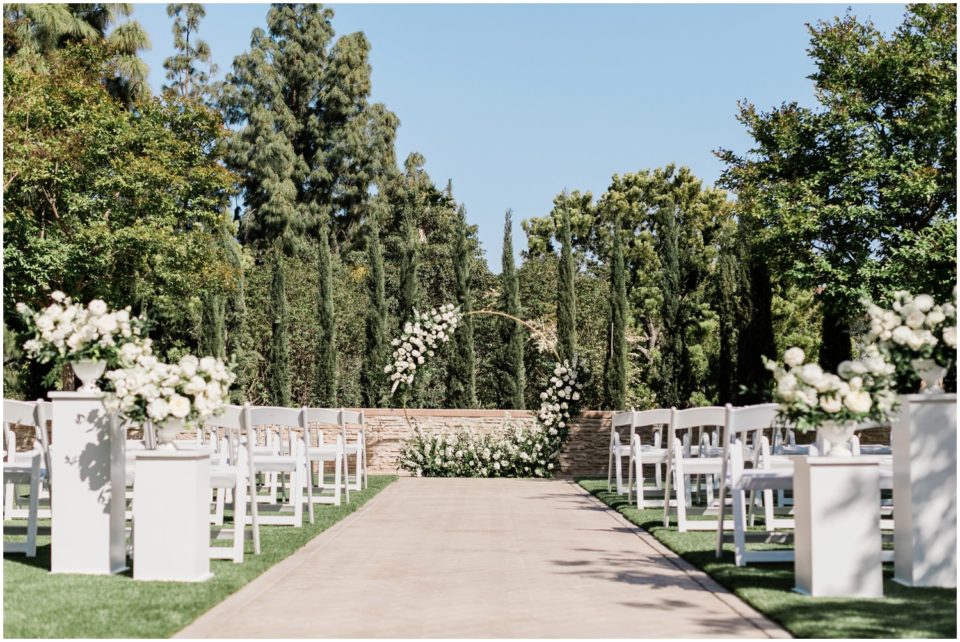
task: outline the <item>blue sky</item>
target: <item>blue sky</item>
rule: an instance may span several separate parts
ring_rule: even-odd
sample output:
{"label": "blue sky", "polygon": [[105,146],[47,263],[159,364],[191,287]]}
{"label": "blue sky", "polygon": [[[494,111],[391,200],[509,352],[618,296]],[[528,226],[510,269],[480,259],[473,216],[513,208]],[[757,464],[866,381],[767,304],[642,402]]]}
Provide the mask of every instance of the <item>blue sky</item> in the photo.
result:
{"label": "blue sky", "polygon": [[[499,273],[503,212],[514,209],[516,252],[526,247],[519,220],[548,213],[554,196],[564,188],[603,193],[612,175],[675,163],[688,166],[709,185],[717,179],[723,166],[711,152],[721,146],[744,152],[751,142],[735,118],[737,100],[747,99],[764,109],[791,100],[812,106],[812,64],[806,53],[809,41],[805,23],[842,15],[848,5],[407,5],[333,4],[336,33],[364,32],[372,44],[373,100],[383,102],[399,116],[398,159],[415,150],[427,157],[426,169],[440,187],[451,177],[456,198],[467,206],[468,219],[477,226],[491,268]],[[250,30],[264,25],[268,4],[208,4],[199,35],[209,43],[222,75],[237,54],[248,48]],[[172,53],[171,22],[163,5],[136,4],[134,15],[147,29],[154,47],[144,55],[155,91],[164,81],[163,60]],[[872,19],[881,30],[889,33],[903,20],[902,4],[852,5],[855,16]]]}

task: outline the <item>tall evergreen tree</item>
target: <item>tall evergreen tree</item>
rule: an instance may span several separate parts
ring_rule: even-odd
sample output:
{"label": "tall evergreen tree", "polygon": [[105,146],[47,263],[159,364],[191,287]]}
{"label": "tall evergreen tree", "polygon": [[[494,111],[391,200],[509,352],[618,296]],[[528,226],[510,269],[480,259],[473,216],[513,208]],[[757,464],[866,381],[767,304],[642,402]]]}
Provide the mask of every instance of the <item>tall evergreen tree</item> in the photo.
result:
{"label": "tall evergreen tree", "polygon": [[740,328],[737,345],[737,377],[740,388],[739,401],[746,404],[759,403],[769,400],[770,377],[764,366],[762,357],[776,358],[776,347],[773,329],[772,312],[773,291],[769,266],[766,258],[754,244],[756,222],[749,219],[741,219],[739,232],[744,253],[740,307],[743,322]]}
{"label": "tall evergreen tree", "polygon": [[719,347],[716,370],[718,395],[718,402],[722,404],[734,403],[736,399],[738,374],[737,363],[737,344],[740,321],[738,299],[740,295],[739,278],[741,271],[735,245],[731,240],[722,246],[717,268],[717,311],[719,319]]}
{"label": "tall evergreen tree", "polygon": [[270,294],[271,339],[267,356],[266,392],[270,405],[286,407],[291,405],[291,389],[289,355],[288,318],[283,253],[279,247],[271,249],[272,276]]}
{"label": "tall evergreen tree", "polygon": [[[465,208],[461,205],[457,210],[458,227],[452,248],[454,279],[455,299],[465,316],[453,335],[453,344],[448,365],[447,392],[447,404],[454,408],[472,408],[477,407],[474,338],[474,319],[470,314],[473,309],[472,294],[470,284],[470,263],[471,259]],[[448,182],[447,194],[452,198],[452,186]]]}
{"label": "tall evergreen tree", "polygon": [[618,217],[614,223],[610,268],[609,314],[607,351],[605,371],[606,401],[610,409],[624,409],[626,405],[627,382],[626,377],[627,354],[626,335],[626,319],[628,307],[624,269],[624,258],[621,223]]}
{"label": "tall evergreen tree", "polygon": [[[174,18],[173,30],[175,54],[167,58],[163,64],[169,84],[165,84],[162,89],[165,94],[176,96],[182,99],[205,101],[209,98],[211,76],[217,72],[216,65],[212,63],[209,45],[203,40],[197,38],[200,20],[205,16],[205,10],[202,4],[192,3],[167,4],[167,16]],[[201,63],[207,66],[207,72],[198,67]]]}
{"label": "tall evergreen tree", "polygon": [[560,221],[559,240],[561,247],[558,269],[557,328],[558,350],[561,360],[573,360],[577,353],[576,326],[576,317],[575,267],[573,257],[571,222],[569,209],[564,207]]}
{"label": "tall evergreen tree", "polygon": [[225,357],[225,331],[226,299],[223,294],[213,291],[205,291],[202,295],[202,313],[200,350],[202,354],[221,358]]}
{"label": "tall evergreen tree", "polygon": [[315,375],[316,379],[315,394],[316,403],[322,407],[331,408],[337,406],[337,373],[336,360],[337,343],[333,296],[332,260],[326,224],[319,227],[318,256],[319,294],[318,339]]}
{"label": "tall evergreen tree", "polygon": [[400,288],[398,299],[399,322],[401,326],[412,318],[413,310],[419,308],[419,286],[418,282],[419,262],[419,246],[418,230],[410,207],[404,209],[403,217],[399,275],[400,281]]}
{"label": "tall evergreen tree", "polygon": [[[524,397],[525,383],[524,348],[523,328],[518,322],[505,318],[498,319],[501,353],[498,380],[499,405],[506,408],[521,409],[525,407]],[[519,318],[521,314],[519,294],[519,284],[516,272],[512,236],[512,210],[507,210],[505,217],[502,257],[502,266],[499,308],[501,312]]]}
{"label": "tall evergreen tree", "polygon": [[385,294],[385,280],[382,248],[380,241],[380,230],[375,220],[371,220],[368,229],[369,299],[365,320],[366,330],[366,346],[360,384],[364,406],[370,408],[380,407],[383,403],[386,384],[384,369],[388,362],[389,354],[387,316],[388,312]]}
{"label": "tall evergreen tree", "polygon": [[684,335],[681,316],[681,293],[679,251],[679,235],[676,206],[668,201],[657,210],[658,222],[657,248],[661,264],[661,285],[660,290],[662,298],[661,312],[663,333],[659,349],[659,392],[657,402],[660,407],[682,406],[685,401],[682,397],[681,379],[683,374]]}

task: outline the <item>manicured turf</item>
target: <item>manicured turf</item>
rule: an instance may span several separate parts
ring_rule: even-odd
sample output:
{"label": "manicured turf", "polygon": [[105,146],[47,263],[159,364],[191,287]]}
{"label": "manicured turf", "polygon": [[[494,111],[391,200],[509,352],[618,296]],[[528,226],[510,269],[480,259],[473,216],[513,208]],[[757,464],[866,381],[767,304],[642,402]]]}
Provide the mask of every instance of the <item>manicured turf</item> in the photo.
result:
{"label": "manicured turf", "polygon": [[[204,583],[190,584],[133,581],[129,574],[112,576],[54,575],[49,574],[50,556],[49,537],[42,538],[36,559],[12,554],[4,557],[4,637],[56,638],[69,637],[93,638],[114,637],[168,637],[272,566],[303,546],[319,533],[356,510],[394,480],[395,476],[370,476],[369,489],[351,494],[351,502],[338,507],[328,506],[316,507],[316,523],[305,522],[303,527],[261,526],[261,555],[252,555],[252,542],[248,542],[244,563],[236,564],[226,561],[211,561],[212,579]],[[304,596],[302,607],[309,604],[309,596]]]}
{"label": "manicured turf", "polygon": [[679,533],[675,527],[664,528],[662,524],[662,508],[640,511],[627,505],[626,497],[606,491],[606,480],[579,480],[580,485],[635,524],[645,529],[669,548],[709,574],[759,611],[781,624],[797,637],[817,638],[931,637],[956,639],[957,624],[956,589],[907,588],[892,581],[892,564],[884,567],[884,598],[875,600],[820,598],[809,598],[793,592],[794,576],[792,564],[758,564],[737,568],[733,561],[733,544],[726,544],[724,557],[718,561],[715,556],[716,532],[712,531]]}

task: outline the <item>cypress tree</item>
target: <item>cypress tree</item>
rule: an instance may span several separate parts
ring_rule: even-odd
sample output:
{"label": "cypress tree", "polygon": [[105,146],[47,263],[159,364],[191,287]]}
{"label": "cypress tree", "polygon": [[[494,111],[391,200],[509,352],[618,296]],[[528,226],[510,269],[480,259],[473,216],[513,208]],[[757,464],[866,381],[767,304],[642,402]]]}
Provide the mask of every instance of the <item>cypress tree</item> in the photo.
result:
{"label": "cypress tree", "polygon": [[739,334],[737,363],[739,384],[744,388],[739,402],[746,404],[760,403],[769,400],[770,375],[763,365],[761,356],[776,357],[776,351],[772,320],[772,286],[768,263],[755,252],[751,252],[747,262],[744,301],[742,307],[744,322]]}
{"label": "cypress tree", "polygon": [[318,264],[319,288],[318,341],[316,359],[315,399],[318,406],[331,408],[337,406],[336,328],[333,298],[332,263],[327,224],[321,224],[318,233]]}
{"label": "cypress tree", "polygon": [[[453,335],[453,344],[448,366],[447,402],[451,408],[472,408],[477,407],[474,338],[474,318],[468,314],[473,310],[472,295],[470,284],[470,253],[465,208],[461,205],[457,212],[457,229],[452,250],[453,260],[455,299],[465,316]],[[448,194],[452,194],[452,188],[448,182]]]}
{"label": "cypress tree", "polygon": [[279,247],[274,247],[271,252],[272,274],[270,297],[271,338],[267,358],[266,391],[268,401],[271,405],[284,407],[291,406],[291,386],[290,379],[287,304],[285,289],[285,278],[283,260],[283,253]]}
{"label": "cypress tree", "polygon": [[561,251],[558,266],[557,330],[559,356],[561,360],[573,360],[577,353],[576,336],[576,315],[575,270],[572,251],[572,234],[569,210],[564,206],[561,215],[559,239],[561,246]]}
{"label": "cypress tree", "polygon": [[[523,330],[520,324],[513,320],[501,317],[498,321],[501,351],[498,384],[499,405],[505,408],[523,409],[525,405],[524,401],[525,379]],[[515,267],[512,238],[512,211],[507,210],[505,217],[502,258],[501,287],[499,306],[501,312],[519,318],[521,313],[519,295],[519,284]]]}
{"label": "cypress tree", "polygon": [[226,299],[222,294],[206,290],[202,295],[202,313],[200,350],[204,356],[225,357],[225,339],[224,328],[226,309]]}
{"label": "cypress tree", "polygon": [[663,331],[659,357],[659,371],[660,387],[658,401],[659,407],[668,407],[681,406],[684,401],[681,396],[681,385],[683,354],[683,329],[681,325],[680,297],[679,232],[677,224],[677,214],[672,202],[659,207],[657,248],[661,264],[661,293],[662,297],[661,318]]}
{"label": "cypress tree", "polygon": [[717,373],[718,400],[720,404],[734,403],[737,395],[737,348],[738,328],[740,324],[737,301],[739,295],[738,276],[740,271],[735,248],[732,243],[726,243],[721,249],[717,270],[717,304],[719,320],[719,347]]}
{"label": "cypress tree", "polygon": [[612,246],[610,272],[609,315],[607,353],[605,369],[606,401],[610,409],[625,409],[627,388],[626,373],[627,352],[626,339],[626,325],[627,303],[621,224],[619,218],[615,221]]}
{"label": "cypress tree", "polygon": [[400,289],[398,300],[399,321],[401,326],[407,321],[411,320],[413,311],[419,306],[419,294],[418,277],[419,265],[418,242],[418,231],[410,208],[405,206],[402,224],[402,234],[400,258]]}
{"label": "cypress tree", "polygon": [[372,220],[368,228],[368,237],[367,246],[369,266],[369,283],[368,287],[369,301],[365,319],[366,333],[366,347],[361,375],[361,388],[364,406],[369,408],[380,407],[383,402],[385,387],[384,369],[388,362],[389,348],[387,333],[387,307],[385,293],[383,255],[380,239],[379,225]]}

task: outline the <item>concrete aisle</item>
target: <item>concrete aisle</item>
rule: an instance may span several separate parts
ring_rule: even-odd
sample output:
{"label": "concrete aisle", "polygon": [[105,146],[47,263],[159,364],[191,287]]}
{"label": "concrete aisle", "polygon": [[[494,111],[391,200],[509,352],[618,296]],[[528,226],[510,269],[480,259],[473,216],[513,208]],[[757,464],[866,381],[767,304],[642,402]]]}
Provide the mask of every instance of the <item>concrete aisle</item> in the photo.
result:
{"label": "concrete aisle", "polygon": [[787,637],[786,633],[634,527],[568,481],[433,479],[401,478],[354,515],[345,519],[188,626],[177,637],[381,638],[460,637]]}

